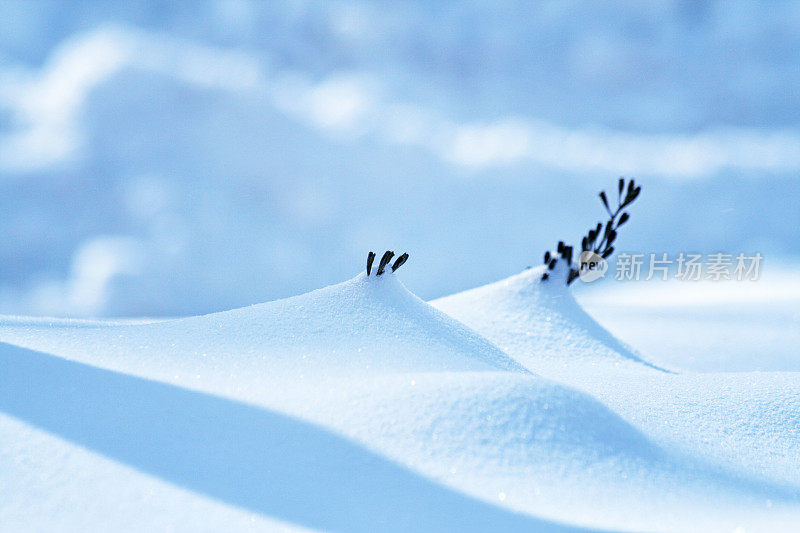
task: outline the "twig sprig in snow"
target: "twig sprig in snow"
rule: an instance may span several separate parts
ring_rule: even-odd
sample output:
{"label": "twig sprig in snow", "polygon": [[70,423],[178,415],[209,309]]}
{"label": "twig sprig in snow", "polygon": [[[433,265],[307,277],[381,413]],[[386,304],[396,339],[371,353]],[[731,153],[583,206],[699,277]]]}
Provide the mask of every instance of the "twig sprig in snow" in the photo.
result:
{"label": "twig sprig in snow", "polygon": [[[394,256],[394,251],[386,251],[383,255],[379,263],[379,265],[375,275],[378,276],[382,275]],[[398,257],[391,266],[391,272],[395,271],[406,262],[409,256],[408,253],[404,253]],[[367,276],[371,275],[372,268],[376,255],[374,252],[370,251],[367,258],[367,266],[366,270]]]}
{"label": "twig sprig in snow", "polygon": [[[591,228],[581,241],[581,252],[590,251],[603,259],[607,259],[614,251],[614,243],[616,239],[618,228],[627,222],[630,218],[629,213],[622,211],[627,207],[639,196],[642,186],[636,186],[633,178],[626,184],[625,178],[620,178],[618,182],[618,195],[616,208],[612,210],[609,203],[608,197],[605,191],[600,191],[599,196],[608,214],[608,219],[605,223],[599,222],[596,227]],[[577,267],[573,267],[573,247],[565,245],[563,241],[559,241],[557,248],[558,258],[548,250],[544,256],[544,263],[549,269],[542,276],[543,281],[549,279],[549,272],[555,268],[559,258],[565,260],[570,268],[566,283],[569,286],[579,275],[583,266],[579,263]]]}

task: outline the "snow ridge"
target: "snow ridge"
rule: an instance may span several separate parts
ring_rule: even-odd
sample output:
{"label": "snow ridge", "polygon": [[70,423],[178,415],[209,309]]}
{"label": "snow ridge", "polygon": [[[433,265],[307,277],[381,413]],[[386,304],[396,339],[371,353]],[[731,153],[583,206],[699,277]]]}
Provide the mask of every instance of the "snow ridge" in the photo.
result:
{"label": "snow ridge", "polygon": [[594,367],[618,370],[622,368],[645,368],[660,372],[670,372],[650,363],[634,350],[614,337],[581,308],[562,279],[566,276],[567,269],[559,263],[556,270],[551,272],[549,281],[540,281],[546,270],[544,266],[528,269],[519,274],[491,284],[432,301],[432,305],[456,318],[479,332],[532,371],[537,372],[546,370],[545,375],[560,375],[579,365],[587,364]]}

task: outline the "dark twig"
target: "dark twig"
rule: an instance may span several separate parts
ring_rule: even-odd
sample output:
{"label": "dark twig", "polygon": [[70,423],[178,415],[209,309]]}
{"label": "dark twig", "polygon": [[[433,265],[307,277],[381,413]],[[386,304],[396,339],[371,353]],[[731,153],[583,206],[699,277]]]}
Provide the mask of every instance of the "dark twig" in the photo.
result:
{"label": "dark twig", "polygon": [[[641,191],[641,186],[636,186],[633,178],[627,184],[627,192],[625,178],[620,178],[618,182],[618,200],[616,209],[612,211],[605,191],[600,191],[599,196],[609,216],[605,224],[601,223],[589,230],[586,236],[581,240],[581,252],[590,251],[604,259],[608,258],[614,251],[613,243],[616,239],[618,228],[627,222],[630,217],[628,213],[622,211],[638,197]],[[563,241],[559,241],[557,247],[557,257],[553,257],[549,251],[545,252],[544,261],[550,271],[554,269],[558,259],[563,259],[570,268],[567,280],[567,286],[579,277],[583,265],[578,262],[577,267],[573,267],[573,247],[565,245]],[[548,271],[541,276],[543,281],[549,278]]]}
{"label": "dark twig", "polygon": [[[376,276],[382,275],[394,256],[394,251],[386,251],[383,255],[380,261],[376,272]],[[409,258],[409,253],[404,253],[396,258],[395,262],[391,266],[391,271],[394,272],[403,265]],[[367,276],[371,276],[372,269],[376,255],[374,252],[370,251],[367,258]]]}
{"label": "dark twig", "polygon": [[390,261],[394,255],[394,251],[386,251],[382,257],[380,262],[379,267],[376,273],[379,276],[383,274],[385,268]]}
{"label": "dark twig", "polygon": [[398,257],[395,261],[391,268],[393,273],[395,271],[406,262],[409,256],[408,253],[404,253]]}

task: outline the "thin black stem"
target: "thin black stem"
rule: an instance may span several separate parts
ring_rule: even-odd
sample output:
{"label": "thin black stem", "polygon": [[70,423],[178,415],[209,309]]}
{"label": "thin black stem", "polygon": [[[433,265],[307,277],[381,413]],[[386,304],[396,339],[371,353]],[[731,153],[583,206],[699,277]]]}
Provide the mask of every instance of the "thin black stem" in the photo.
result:
{"label": "thin black stem", "polygon": [[[605,259],[614,252],[614,245],[619,227],[629,219],[628,213],[623,211],[638,197],[642,186],[635,186],[634,178],[627,181],[627,193],[623,194],[626,182],[624,178],[619,178],[617,185],[618,196],[616,209],[612,210],[605,190],[600,192],[599,196],[609,217],[604,226],[602,222],[598,223],[596,228],[591,228],[581,242],[581,251],[591,251]],[[548,270],[552,270],[558,260],[564,259],[570,268],[567,286],[580,275],[581,264],[574,267],[572,263],[573,247],[565,245],[563,241],[559,241],[557,248],[558,257],[552,257],[550,250],[544,254],[544,262]],[[549,275],[546,271],[542,276],[542,280],[548,279]]]}
{"label": "thin black stem", "polygon": [[622,205],[618,205],[616,211],[612,214],[610,210],[608,210],[610,217],[610,226],[608,231],[604,232],[603,238],[594,250],[595,253],[599,253],[599,251],[603,249],[603,247],[612,231],[614,231],[617,229],[614,225],[616,218],[620,213],[624,207]]}

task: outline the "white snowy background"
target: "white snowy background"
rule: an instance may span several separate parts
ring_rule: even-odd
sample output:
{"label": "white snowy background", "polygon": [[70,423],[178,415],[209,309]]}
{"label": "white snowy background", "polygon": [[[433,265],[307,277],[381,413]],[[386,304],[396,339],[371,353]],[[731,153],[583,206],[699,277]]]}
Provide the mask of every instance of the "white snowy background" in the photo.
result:
{"label": "white snowy background", "polygon": [[800,257],[800,31],[800,10],[796,2],[588,2],[451,2],[123,2],[0,1],[0,313],[84,316],[172,316],[211,312],[300,293],[353,276],[369,248],[408,250],[414,258],[404,272],[407,285],[423,298],[434,298],[496,280],[534,263],[559,239],[575,240],[603,214],[595,193],[625,175],[646,184],[619,246],[632,251],[762,252],[767,268]]}
{"label": "white snowy background", "polygon": [[[0,409],[0,530],[429,530],[550,530],[793,531],[800,517],[800,293],[800,6],[795,2],[246,2],[0,1]],[[561,239],[575,242],[604,214],[595,194],[621,176],[635,177],[644,187],[617,242],[620,252],[763,254],[760,281],[575,282],[572,296],[557,283],[539,285],[541,254]],[[368,249],[410,252],[404,268],[383,278],[360,276]]]}

